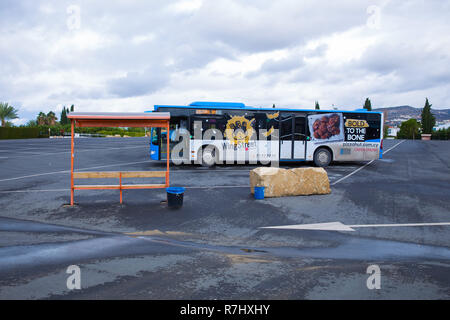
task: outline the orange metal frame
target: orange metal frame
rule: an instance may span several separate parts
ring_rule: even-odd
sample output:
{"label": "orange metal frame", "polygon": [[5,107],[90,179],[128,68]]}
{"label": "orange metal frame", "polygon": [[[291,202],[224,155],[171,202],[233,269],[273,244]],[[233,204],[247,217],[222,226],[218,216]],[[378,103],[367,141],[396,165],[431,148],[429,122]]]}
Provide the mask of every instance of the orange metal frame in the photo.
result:
{"label": "orange metal frame", "polygon": [[[118,174],[119,180],[119,185],[74,185],[74,152],[75,154],[74,136],[75,126],[80,127],[155,127],[166,128],[168,133],[170,130],[170,116],[166,117],[163,116],[159,117],[156,115],[149,119],[147,117],[131,116],[124,117],[123,115],[110,115],[98,117],[82,115],[84,114],[78,115],[71,113],[68,117],[71,121],[71,190],[70,205],[74,206],[74,190],[109,190],[118,189],[120,192],[120,202],[122,205],[122,191],[125,189],[143,189],[162,188],[169,187],[169,156],[167,156],[166,171],[154,171],[154,173],[164,174],[165,178],[165,184],[131,185],[124,185],[122,182],[122,176],[125,172],[108,172],[111,174],[115,174],[114,177]],[[127,176],[133,176],[133,172],[126,172]],[[167,149],[169,153],[169,139],[167,139]],[[101,172],[95,172],[92,174],[101,174]],[[152,173],[152,171],[148,171],[148,173]]]}

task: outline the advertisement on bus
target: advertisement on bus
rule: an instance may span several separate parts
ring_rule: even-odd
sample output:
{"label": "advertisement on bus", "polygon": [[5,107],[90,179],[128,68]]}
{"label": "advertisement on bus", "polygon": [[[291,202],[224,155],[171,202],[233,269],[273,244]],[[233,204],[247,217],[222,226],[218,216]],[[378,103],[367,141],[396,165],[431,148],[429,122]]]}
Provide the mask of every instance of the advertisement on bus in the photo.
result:
{"label": "advertisement on bus", "polygon": [[325,114],[317,114],[308,116],[308,121],[309,129],[312,135],[311,140],[316,143],[335,142],[344,140],[344,136],[343,119],[341,113],[327,113]]}

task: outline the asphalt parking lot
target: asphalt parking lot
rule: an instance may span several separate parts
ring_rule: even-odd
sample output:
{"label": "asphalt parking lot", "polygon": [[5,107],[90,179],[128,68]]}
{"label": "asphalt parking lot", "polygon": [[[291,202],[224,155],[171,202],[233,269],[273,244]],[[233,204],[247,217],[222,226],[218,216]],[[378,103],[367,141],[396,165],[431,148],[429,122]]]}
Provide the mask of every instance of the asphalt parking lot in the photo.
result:
{"label": "asphalt parking lot", "polygon": [[[331,195],[275,198],[257,201],[252,198],[249,188],[249,171],[254,165],[220,166],[210,169],[197,166],[172,166],[170,175],[171,186],[186,186],[183,208],[170,211],[162,201],[166,197],[164,189],[124,191],[124,203],[120,206],[118,191],[75,191],[75,208],[66,207],[70,197],[70,139],[38,139],[34,140],[1,140],[0,148],[0,299],[294,299],[450,299],[450,226],[388,227],[363,227],[350,232],[259,229],[268,226],[337,222],[349,225],[426,223],[450,222],[450,143],[446,141],[416,141],[384,140],[384,158],[370,163],[339,163],[327,168],[332,190]],[[75,168],[79,171],[164,170],[164,164],[148,160],[148,138],[81,138],[76,140]],[[81,290],[69,290],[66,285],[69,265],[79,265],[81,272]],[[366,284],[369,276],[366,272],[369,265],[378,265],[380,269],[381,288],[370,290]],[[290,167],[311,165],[298,163]],[[139,183],[139,178],[129,181]]]}

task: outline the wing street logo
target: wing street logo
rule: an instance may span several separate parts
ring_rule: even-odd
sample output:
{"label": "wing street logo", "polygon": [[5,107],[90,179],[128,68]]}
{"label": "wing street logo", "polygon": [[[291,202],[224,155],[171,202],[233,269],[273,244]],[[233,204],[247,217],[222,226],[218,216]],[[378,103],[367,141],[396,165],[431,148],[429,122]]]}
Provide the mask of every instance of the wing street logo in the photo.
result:
{"label": "wing street logo", "polygon": [[183,316],[186,315],[207,316],[205,317],[210,318],[215,314],[232,315],[268,315],[269,313],[270,305],[243,305],[231,304],[233,305],[225,304],[223,308],[217,307],[196,306],[188,304],[180,308],[179,314]]}
{"label": "wing street logo", "polygon": [[226,129],[225,131],[225,135],[228,139],[230,141],[236,145],[241,144],[247,144],[248,146],[249,141],[252,136],[254,132],[253,128],[255,119],[249,120],[242,116],[233,116],[227,123]]}
{"label": "wing street logo", "polygon": [[366,120],[352,119],[347,119],[345,123],[345,141],[365,141],[366,132],[366,128],[370,127],[369,126]]}

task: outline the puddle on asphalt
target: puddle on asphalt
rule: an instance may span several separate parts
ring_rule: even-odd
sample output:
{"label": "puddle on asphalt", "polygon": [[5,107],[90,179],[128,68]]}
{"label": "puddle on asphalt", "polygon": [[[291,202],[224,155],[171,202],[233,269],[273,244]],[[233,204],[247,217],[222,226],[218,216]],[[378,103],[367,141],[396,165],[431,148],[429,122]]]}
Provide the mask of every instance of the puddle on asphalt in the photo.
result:
{"label": "puddle on asphalt", "polygon": [[376,161],[382,162],[389,163],[393,163],[396,161],[393,159],[379,159]]}
{"label": "puddle on asphalt", "polygon": [[332,237],[339,244],[329,247],[271,247],[227,246],[213,245],[153,236],[130,236],[123,234],[106,233],[19,220],[0,218],[0,231],[41,232],[78,232],[96,235],[96,238],[82,240],[31,245],[4,247],[0,248],[0,274],[43,265],[68,264],[76,264],[99,259],[128,256],[145,255],[184,254],[199,251],[212,251],[221,253],[254,256],[266,256],[288,258],[301,258],[386,261],[450,260],[450,248],[393,241],[364,238],[341,234],[332,234],[321,231],[302,233],[302,237],[308,236],[312,238],[323,239]]}
{"label": "puddle on asphalt", "polygon": [[254,249],[240,249],[243,251],[248,253],[252,253],[256,252],[257,253],[267,253],[267,251]]}
{"label": "puddle on asphalt", "polygon": [[104,232],[93,230],[84,229],[69,227],[37,222],[26,220],[19,220],[17,219],[0,217],[0,231],[28,232],[48,232],[55,233],[70,232],[86,234],[95,235],[110,235],[114,233]]}

